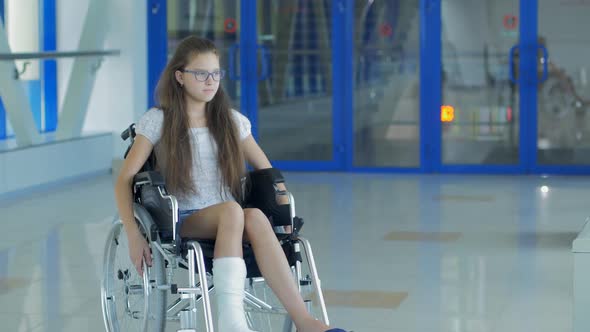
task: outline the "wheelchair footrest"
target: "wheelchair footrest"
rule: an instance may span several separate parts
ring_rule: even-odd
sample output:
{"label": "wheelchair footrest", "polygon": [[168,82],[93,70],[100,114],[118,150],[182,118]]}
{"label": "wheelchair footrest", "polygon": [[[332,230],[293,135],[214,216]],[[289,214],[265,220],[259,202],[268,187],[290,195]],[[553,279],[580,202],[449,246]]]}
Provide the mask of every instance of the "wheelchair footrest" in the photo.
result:
{"label": "wheelchair footrest", "polygon": [[203,291],[199,288],[177,288],[177,294],[191,294],[202,295]]}

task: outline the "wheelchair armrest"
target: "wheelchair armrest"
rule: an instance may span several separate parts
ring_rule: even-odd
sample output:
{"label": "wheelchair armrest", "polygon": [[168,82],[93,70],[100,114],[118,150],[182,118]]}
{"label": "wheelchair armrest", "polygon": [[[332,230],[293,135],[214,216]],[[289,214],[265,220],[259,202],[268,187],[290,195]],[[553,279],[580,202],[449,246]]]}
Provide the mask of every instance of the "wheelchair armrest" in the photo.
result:
{"label": "wheelchair armrest", "polygon": [[165,186],[165,182],[163,177],[160,172],[156,171],[147,171],[136,174],[133,179],[133,185],[135,186],[143,184],[148,184],[156,186]]}
{"label": "wheelchair armrest", "polygon": [[275,168],[268,168],[256,170],[249,172],[249,176],[251,181],[257,182],[262,181],[272,181],[272,183],[284,183],[285,179],[279,169]]}
{"label": "wheelchair armrest", "polygon": [[121,136],[122,140],[125,141],[130,137],[133,139],[135,136],[135,125],[133,122],[131,125],[122,132],[120,136]]}
{"label": "wheelchair armrest", "polygon": [[290,204],[285,204],[281,205],[277,205],[274,209],[268,210],[268,215],[269,219],[272,223],[273,226],[293,226],[293,222],[290,215]]}
{"label": "wheelchair armrest", "polygon": [[294,234],[298,235],[299,231],[300,231],[304,224],[304,220],[302,218],[295,216],[293,219]]}
{"label": "wheelchair armrest", "polygon": [[[245,187],[245,198],[243,203],[243,207],[254,208],[260,209],[269,219],[276,235],[280,238],[296,233],[300,230],[303,224],[302,219],[296,217],[294,197],[288,191],[279,189],[277,184],[286,182],[284,178],[279,170],[275,168],[269,168],[265,169],[261,169],[250,172],[246,178]],[[286,201],[282,199],[284,197]]]}

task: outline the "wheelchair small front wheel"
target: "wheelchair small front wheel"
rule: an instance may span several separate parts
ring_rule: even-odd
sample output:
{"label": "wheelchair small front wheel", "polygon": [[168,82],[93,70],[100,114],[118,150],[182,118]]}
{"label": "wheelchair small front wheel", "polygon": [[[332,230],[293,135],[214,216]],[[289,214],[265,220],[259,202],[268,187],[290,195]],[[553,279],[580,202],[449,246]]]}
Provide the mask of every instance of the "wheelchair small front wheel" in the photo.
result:
{"label": "wheelchair small front wheel", "polygon": [[[165,275],[164,258],[157,249],[152,248],[152,267],[147,267],[144,262],[143,274],[139,275],[129,256],[129,246],[122,222],[116,219],[110,231],[105,244],[103,274],[101,289],[101,298],[104,322],[107,331],[111,332],[134,331],[163,331],[166,319],[165,315],[166,297],[166,292],[156,286],[166,284]],[[151,247],[155,239],[150,239],[151,219],[143,207],[136,205],[134,207],[136,218],[140,231],[146,238]]]}

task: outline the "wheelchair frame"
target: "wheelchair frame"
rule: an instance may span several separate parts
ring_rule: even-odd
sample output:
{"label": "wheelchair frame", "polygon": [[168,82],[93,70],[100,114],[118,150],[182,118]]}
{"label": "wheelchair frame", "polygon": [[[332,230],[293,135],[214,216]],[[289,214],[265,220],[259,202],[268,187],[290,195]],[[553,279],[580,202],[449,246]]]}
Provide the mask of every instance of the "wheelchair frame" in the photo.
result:
{"label": "wheelchair frame", "polygon": [[[207,272],[203,245],[211,246],[213,242],[193,239],[181,240],[176,234],[176,224],[178,220],[178,203],[175,197],[167,193],[163,179],[158,178],[159,174],[146,174],[154,165],[155,157],[151,156],[141,172],[135,176],[133,185],[135,218],[152,251],[153,261],[152,267],[147,267],[144,261],[144,273],[139,277],[132,263],[124,267],[114,268],[118,258],[130,261],[128,251],[120,245],[126,241],[122,223],[117,215],[114,220],[105,245],[101,291],[101,299],[104,323],[107,331],[130,331],[121,326],[119,318],[127,319],[139,327],[139,331],[162,331],[167,321],[180,321],[180,332],[196,331],[198,319],[197,315],[198,307],[202,309],[203,323],[207,332],[214,331],[210,297],[209,293],[215,288],[211,283],[211,274]],[[329,320],[312,249],[308,240],[299,236],[294,220],[296,220],[295,201],[291,193],[279,190],[274,186],[278,195],[287,195],[290,206],[289,210],[292,233],[284,238],[285,227],[273,227],[277,235],[283,236],[279,241],[281,245],[291,245],[296,258],[295,264],[289,263],[300,292],[303,286],[312,288],[315,293],[321,315],[321,319],[329,326]],[[173,230],[172,239],[163,239],[154,218],[143,205],[138,202],[137,195],[142,186],[156,187],[161,199],[166,202],[171,212]],[[283,331],[292,331],[293,323],[284,308],[272,305],[261,299],[246,289],[245,298],[247,321],[253,328],[252,313],[277,314],[285,315]],[[175,271],[179,267],[188,269],[188,287],[180,287],[173,282]],[[133,123],[121,136],[125,140],[131,137],[131,143],[125,155],[129,152],[135,136]],[[302,265],[301,246],[311,276],[302,277]],[[248,276],[247,280],[252,291],[253,285],[264,282],[264,278],[256,276],[252,277]],[[166,301],[168,293],[180,295],[175,301],[167,306]],[[311,300],[303,298],[311,313]],[[140,302],[136,311],[132,305],[137,298]],[[120,294],[116,293],[115,284],[123,288]],[[122,309],[117,312],[117,305],[123,305]]]}

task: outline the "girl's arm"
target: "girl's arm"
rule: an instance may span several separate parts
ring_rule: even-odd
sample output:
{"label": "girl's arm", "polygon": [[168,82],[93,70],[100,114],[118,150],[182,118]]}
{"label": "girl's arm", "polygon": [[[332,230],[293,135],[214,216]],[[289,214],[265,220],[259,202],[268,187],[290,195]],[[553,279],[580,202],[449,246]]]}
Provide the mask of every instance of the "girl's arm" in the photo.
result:
{"label": "girl's arm", "polygon": [[123,163],[115,185],[115,196],[120,218],[128,234],[138,230],[133,213],[132,186],[133,177],[137,174],[151,153],[153,146],[148,139],[141,135],[137,135],[135,141]]}
{"label": "girl's arm", "polygon": [[[250,135],[242,141],[242,146],[245,156],[247,162],[256,170],[268,168],[271,168],[272,166],[269,160],[263,151],[252,136]],[[276,186],[281,190],[287,191],[284,183],[280,183]]]}
{"label": "girl's arm", "polygon": [[242,141],[242,146],[246,160],[255,170],[263,169],[272,167],[271,163],[263,151],[252,136],[250,135],[243,140]]}
{"label": "girl's arm", "polygon": [[143,271],[142,264],[142,258],[145,258],[147,265],[151,267],[151,257],[147,243],[143,238],[136,223],[133,211],[132,184],[133,178],[139,171],[149,156],[153,148],[152,144],[148,139],[141,135],[137,135],[130,151],[124,161],[116,182],[115,189],[116,204],[119,212],[119,216],[122,222],[129,241],[129,245],[130,257],[137,270],[140,275]]}

